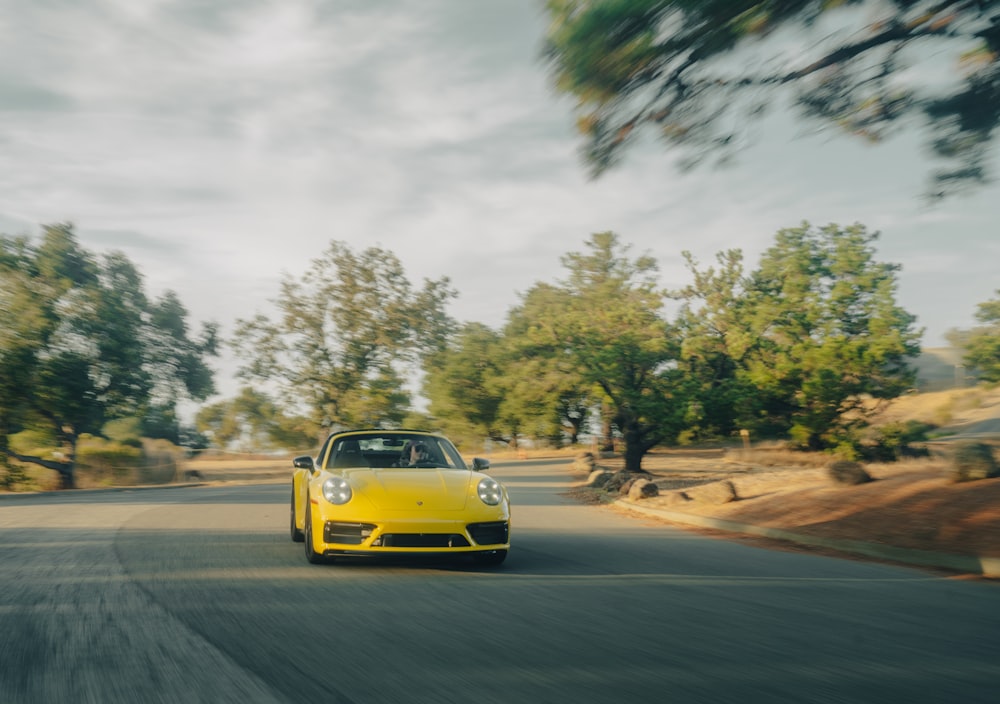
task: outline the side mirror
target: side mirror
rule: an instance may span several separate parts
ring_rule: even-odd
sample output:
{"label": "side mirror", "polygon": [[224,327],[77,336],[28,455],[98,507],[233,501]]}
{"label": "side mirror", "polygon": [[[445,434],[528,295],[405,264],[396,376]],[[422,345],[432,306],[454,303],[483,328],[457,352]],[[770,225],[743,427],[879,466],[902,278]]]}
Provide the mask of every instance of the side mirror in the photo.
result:
{"label": "side mirror", "polygon": [[311,473],[315,471],[315,466],[313,458],[310,456],[300,456],[293,459],[293,467],[297,469],[307,469]]}
{"label": "side mirror", "polygon": [[472,470],[475,471],[480,472],[488,470],[490,467],[490,462],[488,459],[476,457],[472,462]]}

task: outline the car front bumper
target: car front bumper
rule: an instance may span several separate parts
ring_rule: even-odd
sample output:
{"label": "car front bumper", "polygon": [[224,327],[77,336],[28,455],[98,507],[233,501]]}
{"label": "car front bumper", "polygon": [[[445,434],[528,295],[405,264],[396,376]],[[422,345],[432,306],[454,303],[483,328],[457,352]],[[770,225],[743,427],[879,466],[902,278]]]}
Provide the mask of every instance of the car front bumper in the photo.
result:
{"label": "car front bumper", "polygon": [[406,554],[475,553],[488,551],[509,550],[510,517],[492,517],[488,520],[448,519],[426,519],[401,518],[373,521],[355,521],[338,518],[321,518],[314,527],[314,545],[317,552],[330,555],[341,554],[371,555],[386,554]]}

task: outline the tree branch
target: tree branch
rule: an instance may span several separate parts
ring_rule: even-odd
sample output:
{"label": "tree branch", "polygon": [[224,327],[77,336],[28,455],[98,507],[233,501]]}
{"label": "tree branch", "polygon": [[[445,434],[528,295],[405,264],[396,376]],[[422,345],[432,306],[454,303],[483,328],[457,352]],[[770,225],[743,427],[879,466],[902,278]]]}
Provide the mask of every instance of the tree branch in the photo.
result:
{"label": "tree branch", "polygon": [[70,464],[51,460],[46,460],[41,457],[22,455],[8,448],[6,454],[10,457],[22,462],[39,465],[45,468],[53,470],[58,472],[62,475],[66,475],[70,474]]}

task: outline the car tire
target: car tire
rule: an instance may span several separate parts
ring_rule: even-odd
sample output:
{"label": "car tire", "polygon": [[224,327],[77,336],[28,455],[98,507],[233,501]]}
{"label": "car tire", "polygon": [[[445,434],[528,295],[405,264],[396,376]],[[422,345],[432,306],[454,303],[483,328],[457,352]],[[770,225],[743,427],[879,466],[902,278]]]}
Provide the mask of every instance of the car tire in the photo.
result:
{"label": "car tire", "polygon": [[492,567],[501,565],[506,559],[508,552],[507,550],[496,550],[494,551],[475,553],[474,560],[477,565],[487,567]]}
{"label": "car tire", "polygon": [[294,486],[293,486],[290,503],[290,535],[293,542],[302,542],[304,539],[304,535],[303,531],[298,529],[296,525],[296,516],[295,495]]}
{"label": "car tire", "polygon": [[311,512],[308,503],[306,509],[304,532],[303,540],[305,553],[307,561],[312,564],[322,564],[328,561],[321,553],[315,552],[313,540]]}

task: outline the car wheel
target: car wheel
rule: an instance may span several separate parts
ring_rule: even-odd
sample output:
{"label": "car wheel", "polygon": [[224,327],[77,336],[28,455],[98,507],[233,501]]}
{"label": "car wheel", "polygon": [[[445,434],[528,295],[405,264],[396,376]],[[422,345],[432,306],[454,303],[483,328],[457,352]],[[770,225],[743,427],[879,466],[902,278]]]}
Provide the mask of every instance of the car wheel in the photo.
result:
{"label": "car wheel", "polygon": [[496,550],[494,551],[475,553],[474,558],[476,564],[482,566],[498,566],[504,562],[507,556],[508,552],[507,550]]}
{"label": "car wheel", "polygon": [[321,564],[327,561],[322,554],[315,552],[314,548],[312,527],[311,510],[307,504],[303,539],[306,558],[309,563],[314,564]]}
{"label": "car wheel", "polygon": [[290,504],[290,533],[292,541],[297,542],[302,542],[304,539],[304,533],[296,527],[296,521],[295,490],[293,485]]}

